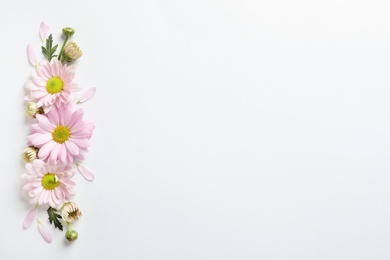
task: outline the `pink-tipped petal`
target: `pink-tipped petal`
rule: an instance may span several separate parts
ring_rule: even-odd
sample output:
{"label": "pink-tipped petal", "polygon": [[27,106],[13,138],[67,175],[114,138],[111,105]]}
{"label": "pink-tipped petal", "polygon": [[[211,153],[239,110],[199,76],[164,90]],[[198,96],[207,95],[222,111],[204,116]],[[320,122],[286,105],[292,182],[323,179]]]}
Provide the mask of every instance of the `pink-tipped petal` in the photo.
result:
{"label": "pink-tipped petal", "polygon": [[49,27],[46,22],[42,21],[40,25],[40,32],[39,32],[42,40],[42,44],[46,38],[48,33]]}
{"label": "pink-tipped petal", "polygon": [[25,218],[23,223],[23,227],[26,229],[30,227],[35,219],[37,214],[37,207],[34,207],[33,209],[29,211],[29,212]]}
{"label": "pink-tipped petal", "polygon": [[80,104],[78,103],[83,103],[87,101],[92,98],[95,94],[96,93],[96,89],[97,88],[94,87],[90,88],[84,92],[80,98],[77,103]]}
{"label": "pink-tipped petal", "polygon": [[95,177],[94,173],[91,170],[84,166],[79,164],[76,164],[79,171],[84,178],[89,181],[93,181]]}
{"label": "pink-tipped petal", "polygon": [[52,241],[52,235],[49,229],[43,224],[39,221],[38,220],[39,224],[38,226],[39,230],[39,231],[45,240],[49,243],[53,242]]}
{"label": "pink-tipped petal", "polygon": [[37,66],[38,62],[38,59],[34,50],[34,48],[32,44],[28,44],[27,46],[27,50],[28,58],[30,62],[33,66]]}

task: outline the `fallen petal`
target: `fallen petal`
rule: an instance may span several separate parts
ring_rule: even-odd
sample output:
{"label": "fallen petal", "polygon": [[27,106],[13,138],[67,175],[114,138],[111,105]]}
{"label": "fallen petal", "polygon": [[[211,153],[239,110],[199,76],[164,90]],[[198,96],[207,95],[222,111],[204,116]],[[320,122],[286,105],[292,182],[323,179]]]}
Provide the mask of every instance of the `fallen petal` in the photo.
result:
{"label": "fallen petal", "polygon": [[38,220],[39,226],[38,224],[39,231],[45,240],[49,243],[53,242],[52,241],[52,235],[49,229],[43,224]]}
{"label": "fallen petal", "polygon": [[43,43],[46,38],[48,33],[49,27],[46,22],[42,21],[40,25],[40,37],[41,35],[42,43]]}
{"label": "fallen petal", "polygon": [[34,48],[32,44],[28,44],[27,46],[27,50],[28,58],[30,62],[33,66],[36,66],[38,62],[38,59],[34,50]]}
{"label": "fallen petal", "polygon": [[93,87],[85,91],[78,101],[77,103],[80,104],[78,103],[83,103],[87,101],[92,98],[95,94],[96,93],[96,89],[97,88]]}
{"label": "fallen petal", "polygon": [[95,177],[94,173],[91,170],[84,166],[77,163],[76,164],[78,169],[81,174],[85,179],[89,181],[93,181]]}
{"label": "fallen petal", "polygon": [[29,211],[29,212],[25,218],[23,223],[23,227],[26,229],[30,227],[35,219],[37,214],[37,207],[34,207],[33,209]]}

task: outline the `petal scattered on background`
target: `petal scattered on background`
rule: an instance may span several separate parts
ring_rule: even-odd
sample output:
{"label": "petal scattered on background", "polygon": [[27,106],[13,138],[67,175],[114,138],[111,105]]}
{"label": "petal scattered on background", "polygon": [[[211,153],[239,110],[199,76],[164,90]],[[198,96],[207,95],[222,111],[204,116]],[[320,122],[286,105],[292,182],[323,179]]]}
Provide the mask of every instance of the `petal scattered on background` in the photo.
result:
{"label": "petal scattered on background", "polygon": [[29,212],[25,218],[23,223],[23,227],[26,229],[30,227],[35,219],[37,214],[37,207],[35,207],[30,211]]}
{"label": "petal scattered on background", "polygon": [[38,224],[39,231],[45,240],[46,241],[49,243],[53,242],[52,241],[52,235],[49,229],[43,224],[38,220],[38,222],[39,226]]}
{"label": "petal scattered on background", "polygon": [[44,42],[46,38],[48,33],[49,27],[46,22],[42,21],[40,25],[40,35],[42,40],[42,44]]}
{"label": "petal scattered on background", "polygon": [[84,92],[77,102],[79,105],[79,103],[83,103],[87,101],[92,98],[95,94],[96,93],[96,89],[97,88],[93,87],[91,88],[90,88]]}
{"label": "petal scattered on background", "polygon": [[94,173],[91,170],[84,166],[77,163],[76,164],[76,165],[79,171],[85,179],[89,181],[93,181],[95,177]]}
{"label": "petal scattered on background", "polygon": [[38,59],[34,50],[34,48],[32,44],[28,44],[27,46],[27,50],[28,58],[30,62],[33,66],[37,66],[38,62]]}

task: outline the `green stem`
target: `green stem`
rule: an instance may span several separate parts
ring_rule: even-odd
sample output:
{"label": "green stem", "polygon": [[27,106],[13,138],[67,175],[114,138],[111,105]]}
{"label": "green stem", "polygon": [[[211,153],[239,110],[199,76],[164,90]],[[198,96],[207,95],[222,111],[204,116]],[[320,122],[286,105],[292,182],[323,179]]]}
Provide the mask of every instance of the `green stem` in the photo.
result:
{"label": "green stem", "polygon": [[66,37],[61,49],[59,55],[58,56],[58,60],[60,60],[64,50],[66,44],[69,38],[69,36],[64,36]]}
{"label": "green stem", "polygon": [[67,223],[68,231],[72,231],[70,222],[65,222]]}

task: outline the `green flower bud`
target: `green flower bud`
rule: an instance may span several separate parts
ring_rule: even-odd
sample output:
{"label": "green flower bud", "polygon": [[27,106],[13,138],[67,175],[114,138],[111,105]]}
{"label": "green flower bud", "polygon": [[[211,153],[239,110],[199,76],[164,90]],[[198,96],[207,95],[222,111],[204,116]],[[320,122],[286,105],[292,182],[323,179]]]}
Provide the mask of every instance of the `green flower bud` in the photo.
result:
{"label": "green flower bud", "polygon": [[78,237],[78,232],[74,230],[68,230],[65,235],[66,239],[71,242],[77,239]]}
{"label": "green flower bud", "polygon": [[69,27],[66,27],[62,29],[62,31],[65,35],[65,36],[69,37],[72,36],[75,32],[75,30],[74,29]]}

